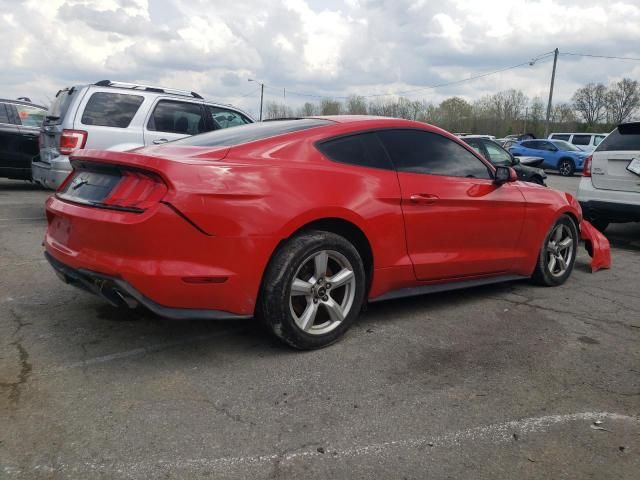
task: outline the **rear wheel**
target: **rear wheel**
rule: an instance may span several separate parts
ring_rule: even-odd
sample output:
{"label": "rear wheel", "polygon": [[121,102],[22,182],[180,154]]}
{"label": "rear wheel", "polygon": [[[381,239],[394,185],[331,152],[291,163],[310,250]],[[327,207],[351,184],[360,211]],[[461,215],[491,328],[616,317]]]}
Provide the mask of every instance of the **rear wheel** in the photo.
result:
{"label": "rear wheel", "polygon": [[578,230],[573,220],[565,214],[557,220],[546,236],[539,254],[535,270],[532,278],[535,283],[548,286],[555,286],[563,284],[570,275],[574,266],[578,242]]}
{"label": "rear wheel", "polygon": [[573,161],[573,160],[565,158],[566,159],[561,159],[558,165],[558,170],[560,174],[560,175],[565,176],[567,177],[572,176],[575,171],[575,165]]}
{"label": "rear wheel", "polygon": [[265,273],[259,306],[262,319],[272,333],[281,340],[296,348],[303,349],[321,348],[335,342],[357,319],[364,301],[366,281],[362,259],[354,246],[343,237],[329,232],[311,231],[293,238],[276,252]]}

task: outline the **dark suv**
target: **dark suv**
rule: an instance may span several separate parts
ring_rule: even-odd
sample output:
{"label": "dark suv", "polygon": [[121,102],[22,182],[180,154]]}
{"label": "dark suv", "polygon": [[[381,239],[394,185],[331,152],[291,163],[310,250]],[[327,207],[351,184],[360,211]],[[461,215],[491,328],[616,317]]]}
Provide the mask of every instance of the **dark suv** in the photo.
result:
{"label": "dark suv", "polygon": [[39,155],[38,139],[41,125],[47,112],[46,108],[26,101],[0,99],[0,177],[15,179],[31,180],[31,164],[33,159]]}

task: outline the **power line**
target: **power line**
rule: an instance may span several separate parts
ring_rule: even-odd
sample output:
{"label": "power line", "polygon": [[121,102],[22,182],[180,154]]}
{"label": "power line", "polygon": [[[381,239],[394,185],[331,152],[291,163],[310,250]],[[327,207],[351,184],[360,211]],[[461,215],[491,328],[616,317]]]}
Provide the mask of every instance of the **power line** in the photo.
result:
{"label": "power line", "polygon": [[[552,51],[537,56],[530,60],[496,70],[464,78],[459,80],[413,89],[388,93],[361,95],[358,96],[365,98],[371,98],[389,96],[395,96],[411,94],[419,92],[467,82],[493,75],[521,67],[527,65],[532,65],[540,60],[543,60],[552,56],[554,52]],[[287,93],[298,96],[314,98],[321,98],[344,99],[350,98],[347,96],[341,96],[321,95],[294,91],[287,88]],[[265,85],[265,88],[273,90],[279,90],[283,87],[273,87]]]}
{"label": "power line", "polygon": [[640,58],[634,57],[625,57],[611,56],[601,55],[587,54],[579,53],[561,52],[560,55],[576,56],[585,57],[597,58],[610,59],[627,60],[632,61],[640,61]]}

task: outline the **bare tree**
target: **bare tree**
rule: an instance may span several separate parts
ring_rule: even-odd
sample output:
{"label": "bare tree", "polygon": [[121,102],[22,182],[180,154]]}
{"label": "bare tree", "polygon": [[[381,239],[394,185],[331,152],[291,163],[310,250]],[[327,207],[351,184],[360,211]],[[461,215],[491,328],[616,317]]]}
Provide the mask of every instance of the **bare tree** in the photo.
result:
{"label": "bare tree", "polygon": [[309,102],[305,102],[303,106],[301,107],[296,111],[296,115],[300,117],[306,117],[311,116],[318,115],[319,111],[319,110],[318,106],[314,104]]}
{"label": "bare tree", "polygon": [[628,78],[623,78],[622,80],[611,85],[608,90],[606,97],[606,103],[607,115],[609,122],[617,124],[622,123],[630,119],[640,106],[640,87],[639,82]]}
{"label": "bare tree", "polygon": [[293,117],[293,110],[285,105],[286,104],[271,101],[267,101],[265,105],[264,114],[264,119],[269,119],[282,118]]}
{"label": "bare tree", "polygon": [[343,114],[343,106],[341,102],[335,100],[329,99],[322,99],[320,106],[320,111],[321,115],[338,115]]}
{"label": "bare tree", "polygon": [[347,98],[345,107],[348,114],[357,115],[367,115],[367,104],[365,98],[361,96],[356,95],[352,95]]}
{"label": "bare tree", "polygon": [[594,125],[603,119],[605,111],[606,101],[606,87],[601,83],[590,83],[575,92],[572,98],[574,109],[582,115],[589,127]]}

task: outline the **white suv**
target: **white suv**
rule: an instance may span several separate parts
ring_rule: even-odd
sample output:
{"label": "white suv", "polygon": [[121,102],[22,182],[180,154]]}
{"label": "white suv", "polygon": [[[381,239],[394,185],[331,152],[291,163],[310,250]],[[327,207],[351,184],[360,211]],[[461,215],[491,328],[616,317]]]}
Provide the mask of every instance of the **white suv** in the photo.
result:
{"label": "white suv", "polygon": [[577,197],[582,207],[585,218],[602,231],[611,223],[640,221],[640,122],[620,124],[597,148],[590,157],[586,159],[582,178],[578,188]]}
{"label": "white suv", "polygon": [[587,152],[593,152],[600,143],[605,139],[606,135],[604,134],[578,133],[553,133],[547,138],[555,140],[564,140],[574,145],[581,150]]}
{"label": "white suv", "polygon": [[165,88],[104,80],[94,84],[68,87],[58,92],[44,121],[40,136],[40,159],[32,163],[33,180],[48,188],[55,189],[64,181],[71,169],[69,157],[75,150],[82,148],[106,149],[123,151],[151,144],[158,144],[200,133],[255,122],[248,114],[234,107],[205,101],[198,93]]}

